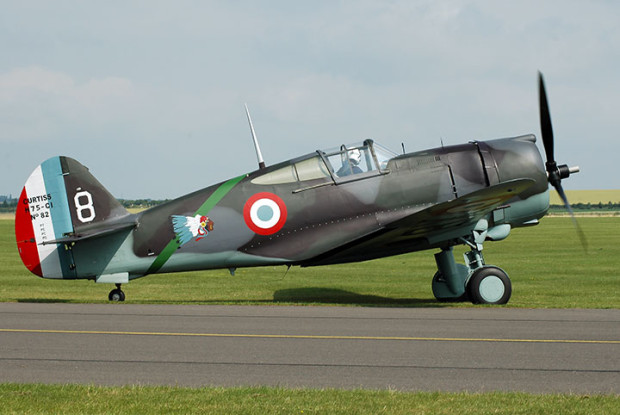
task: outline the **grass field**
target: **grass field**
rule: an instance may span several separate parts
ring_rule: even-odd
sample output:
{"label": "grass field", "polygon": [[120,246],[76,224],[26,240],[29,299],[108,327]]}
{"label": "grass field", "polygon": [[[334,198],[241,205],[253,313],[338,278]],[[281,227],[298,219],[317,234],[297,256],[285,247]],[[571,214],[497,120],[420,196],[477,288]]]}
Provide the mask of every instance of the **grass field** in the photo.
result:
{"label": "grass field", "polygon": [[[435,301],[429,284],[436,269],[432,250],[355,264],[309,268],[293,267],[287,272],[285,267],[240,268],[234,277],[224,270],[155,275],[133,281],[123,286],[128,303],[191,304],[326,304],[418,307],[425,306],[438,307],[455,306]],[[620,217],[579,218],[580,223],[589,241],[589,252],[582,251],[570,218],[547,217],[537,227],[517,229],[504,241],[485,244],[484,254],[487,264],[495,264],[506,270],[513,282],[513,294],[508,307],[535,307],[620,308]],[[41,279],[29,273],[22,264],[16,250],[12,220],[0,220],[0,301],[20,302],[107,302],[107,294],[113,286],[108,284],[96,284],[90,281],[61,281]],[[456,256],[462,263],[462,247]],[[457,305],[470,307],[469,302]]]}
{"label": "grass field", "polygon": [[[454,414],[620,414],[620,396],[580,395],[542,395],[519,393],[431,393],[383,391],[299,390],[272,388],[187,388],[135,386],[109,387],[70,385],[24,385],[0,384],[0,413],[90,413],[140,413],[313,414],[318,413],[341,414]],[[149,276],[124,286],[128,303],[187,304],[292,304],[417,307],[473,307],[470,303],[448,304],[434,301],[429,282],[436,269],[432,253],[428,251],[356,264],[311,268],[270,267],[239,269],[233,278],[224,270]],[[516,229],[506,241],[484,244],[487,263],[500,265],[512,276],[513,296],[507,307],[537,307],[620,308],[620,217],[580,218],[580,223],[589,240],[589,252],[583,252],[570,218],[550,217],[534,228]],[[28,272],[22,264],[16,251],[12,220],[0,220],[0,301],[39,302],[106,302],[111,285],[101,285],[86,281],[55,281],[38,278]]]}
{"label": "grass field", "polygon": [[296,390],[272,388],[210,388],[192,389],[186,388],[133,386],[120,388],[68,385],[62,386],[27,385],[0,385],[0,399],[3,403],[0,413],[39,414],[47,413],[130,414],[189,413],[212,414],[383,414],[462,414],[539,414],[550,415],[555,414],[570,415],[575,414],[604,415],[619,414],[620,396],[540,395],[517,393],[496,393],[478,394],[456,393],[408,393],[388,391]]}

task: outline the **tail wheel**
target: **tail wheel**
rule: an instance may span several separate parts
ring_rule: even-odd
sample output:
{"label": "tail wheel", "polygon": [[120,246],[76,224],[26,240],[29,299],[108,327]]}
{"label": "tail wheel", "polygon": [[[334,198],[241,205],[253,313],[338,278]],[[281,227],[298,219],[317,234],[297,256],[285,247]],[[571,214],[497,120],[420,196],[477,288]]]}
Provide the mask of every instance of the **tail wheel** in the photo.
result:
{"label": "tail wheel", "polygon": [[469,280],[466,290],[470,300],[475,304],[506,304],[510,299],[512,290],[511,286],[511,282],[507,274],[500,268],[492,266],[486,266],[476,270]]}
{"label": "tail wheel", "polygon": [[120,289],[119,288],[112,290],[109,294],[108,299],[109,297],[109,301],[121,302],[125,300],[125,293]]}

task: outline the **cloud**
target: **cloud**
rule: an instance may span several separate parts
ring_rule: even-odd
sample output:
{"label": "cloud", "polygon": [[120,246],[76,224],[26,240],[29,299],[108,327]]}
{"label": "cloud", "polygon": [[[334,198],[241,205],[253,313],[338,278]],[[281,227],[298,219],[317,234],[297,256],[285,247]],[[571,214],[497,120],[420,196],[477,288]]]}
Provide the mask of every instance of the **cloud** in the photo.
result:
{"label": "cloud", "polygon": [[100,126],[109,123],[118,123],[135,103],[135,88],[129,79],[118,77],[108,77],[78,81],[66,73],[49,70],[38,66],[16,68],[0,75],[0,119],[3,125],[3,131],[0,135],[0,140],[15,139],[29,141],[36,141],[59,133],[69,125],[74,129],[85,126]]}
{"label": "cloud", "polygon": [[[438,145],[441,136],[446,144],[539,131],[535,71],[541,69],[546,76],[559,153],[582,159],[583,137],[597,137],[589,142],[592,152],[607,158],[618,152],[615,109],[620,90],[617,73],[619,57],[618,5],[613,2],[585,2],[570,0],[499,2],[493,0],[327,1],[304,3],[283,1],[245,2],[151,2],[147,8],[134,2],[92,3],[69,1],[49,6],[46,2],[6,4],[0,29],[0,48],[7,51],[0,66],[0,143],[4,144],[0,158],[17,170],[55,154],[67,153],[104,172],[103,181],[129,195],[152,197],[172,195],[225,178],[255,167],[243,106],[247,101],[268,164],[306,152],[370,137],[396,150],[404,140],[409,151]],[[180,161],[173,158],[175,144],[209,153],[209,159]],[[145,178],[137,187],[126,181],[127,172],[110,168],[110,159],[119,165],[135,165]],[[610,161],[591,160],[583,171],[603,170]],[[4,173],[0,187],[16,187],[17,180]],[[587,188],[587,174],[570,181]],[[166,170],[174,164],[174,176]]]}

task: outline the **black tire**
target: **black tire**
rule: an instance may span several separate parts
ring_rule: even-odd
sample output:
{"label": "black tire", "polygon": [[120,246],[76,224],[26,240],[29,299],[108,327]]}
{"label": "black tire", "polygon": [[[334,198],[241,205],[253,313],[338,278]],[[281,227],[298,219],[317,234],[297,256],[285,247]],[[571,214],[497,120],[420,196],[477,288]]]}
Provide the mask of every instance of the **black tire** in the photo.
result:
{"label": "black tire", "polygon": [[511,286],[511,282],[507,274],[500,268],[492,266],[486,266],[476,270],[470,278],[466,288],[467,295],[473,304],[506,304],[510,299],[512,290]]}
{"label": "black tire", "polygon": [[110,292],[108,297],[110,301],[121,302],[125,300],[125,294],[122,290],[118,289],[115,289]]}

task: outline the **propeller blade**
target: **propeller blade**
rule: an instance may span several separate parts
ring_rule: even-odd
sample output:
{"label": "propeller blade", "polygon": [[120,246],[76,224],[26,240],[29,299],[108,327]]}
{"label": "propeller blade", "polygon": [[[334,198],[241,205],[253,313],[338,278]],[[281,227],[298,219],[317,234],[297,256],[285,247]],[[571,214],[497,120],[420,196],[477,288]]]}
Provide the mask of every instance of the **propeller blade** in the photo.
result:
{"label": "propeller blade", "polygon": [[570,176],[570,174],[578,172],[579,168],[571,168],[566,165],[557,166],[554,156],[554,139],[550,113],[543,74],[539,70],[538,74],[539,86],[539,104],[541,131],[542,140],[547,159],[546,164],[546,169],[548,173],[548,179],[551,185],[556,189],[571,217],[579,237],[582,246],[587,252],[588,244],[585,235],[576,219],[571,206],[563,189],[561,184],[561,180]]}
{"label": "propeller blade", "polygon": [[555,186],[556,190],[563,201],[565,206],[568,211],[570,215],[576,230],[582,246],[586,252],[588,249],[588,243],[584,233],[576,219],[571,206],[565,193],[560,183],[557,184],[559,185]]}
{"label": "propeller blade", "polygon": [[548,103],[544,80],[542,73],[539,71],[539,105],[541,129],[542,140],[547,158],[547,163],[555,163],[554,154],[554,141],[553,132]]}

